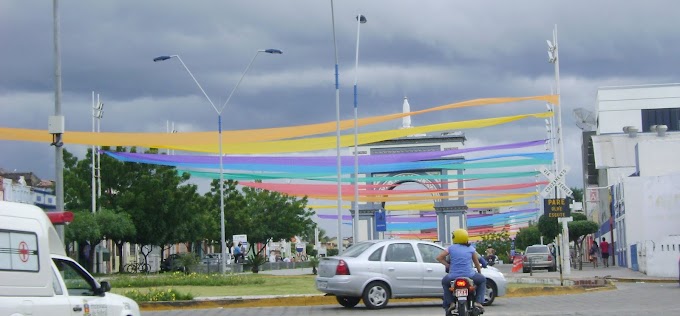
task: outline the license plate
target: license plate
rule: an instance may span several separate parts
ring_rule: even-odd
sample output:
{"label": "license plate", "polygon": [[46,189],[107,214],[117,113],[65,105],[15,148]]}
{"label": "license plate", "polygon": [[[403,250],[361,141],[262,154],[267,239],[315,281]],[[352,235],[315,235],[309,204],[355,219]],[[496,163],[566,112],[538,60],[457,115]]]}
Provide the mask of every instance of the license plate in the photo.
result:
{"label": "license plate", "polygon": [[318,281],[317,283],[317,287],[321,289],[323,289],[327,288],[327,282],[325,281]]}
{"label": "license plate", "polygon": [[458,297],[465,297],[465,299],[468,295],[468,289],[455,289],[455,296]]}

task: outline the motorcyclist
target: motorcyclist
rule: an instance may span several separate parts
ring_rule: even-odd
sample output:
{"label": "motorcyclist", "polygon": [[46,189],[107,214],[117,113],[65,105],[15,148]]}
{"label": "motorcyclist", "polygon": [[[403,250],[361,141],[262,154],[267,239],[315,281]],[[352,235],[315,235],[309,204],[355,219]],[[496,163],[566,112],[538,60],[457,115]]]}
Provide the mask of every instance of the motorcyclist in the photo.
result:
{"label": "motorcyclist", "polygon": [[491,246],[489,245],[486,250],[486,260],[492,263],[493,266],[497,260],[496,253],[495,249]]}
{"label": "motorcyclist", "polygon": [[[480,258],[476,251],[475,247],[469,244],[469,238],[467,230],[463,229],[458,229],[453,232],[452,240],[453,244],[439,254],[436,259],[446,267],[449,272],[442,280],[442,286],[444,290],[443,307],[446,313],[454,301],[453,293],[449,290],[451,281],[459,277],[468,277],[472,279],[476,287],[476,298],[475,305],[482,313],[484,310],[482,304],[484,300],[486,289],[486,279],[481,273],[481,267],[479,259]],[[450,259],[450,263],[445,259],[448,255]],[[471,261],[474,263],[475,269],[472,268]]]}

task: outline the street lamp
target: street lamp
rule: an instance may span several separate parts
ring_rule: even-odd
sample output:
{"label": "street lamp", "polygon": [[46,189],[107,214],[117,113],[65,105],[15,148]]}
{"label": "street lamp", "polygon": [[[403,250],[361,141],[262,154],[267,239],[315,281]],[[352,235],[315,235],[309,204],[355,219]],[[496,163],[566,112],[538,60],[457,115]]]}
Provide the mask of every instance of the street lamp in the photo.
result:
{"label": "street lamp", "polygon": [[[97,145],[92,145],[92,158],[91,156],[92,166],[92,213],[97,212],[97,199],[101,194],[101,171],[100,156]],[[100,132],[100,122],[103,115],[103,108],[104,104],[99,101],[99,94],[97,94],[96,103],[95,102],[95,93],[93,90],[92,95],[92,132]]]}
{"label": "street lamp", "polygon": [[336,151],[337,173],[337,215],[338,237],[337,235],[338,243],[338,253],[340,256],[343,252],[342,245],[343,247],[342,232],[342,199],[341,176],[341,170],[340,139],[340,108],[339,99],[340,101],[338,59],[336,37],[334,18],[334,9],[333,0],[331,0],[330,3],[331,7],[332,27],[335,62],[335,84],[336,92],[335,96],[336,110]]}
{"label": "street lamp", "polygon": [[[560,92],[559,63],[559,56],[557,38],[557,27],[556,24],[553,33],[553,39],[551,43],[550,39],[546,41],[548,46],[548,62],[554,64],[556,85],[556,92],[558,99],[558,104],[555,106],[557,110],[557,126],[556,133],[557,149],[560,155],[556,158],[557,162],[556,171],[558,174],[564,167],[564,148],[562,128],[562,121],[561,112],[562,106],[560,101],[561,97]],[[556,194],[556,198],[560,197],[561,193]]]}
{"label": "street lamp", "polygon": [[277,49],[265,49],[263,50],[258,50],[252,58],[250,62],[245,69],[235,87],[233,88],[224,104],[218,109],[206,93],[200,84],[186,65],[182,60],[179,55],[160,56],[153,59],[154,62],[164,61],[173,58],[179,60],[182,65],[197,85],[217,114],[218,118],[218,137],[220,180],[220,204],[221,252],[221,273],[225,273],[226,269],[226,258],[227,254],[226,250],[224,204],[224,187],[223,164],[222,137],[222,123],[221,114],[245,76],[255,59],[260,53],[275,54],[282,54],[282,51]]}
{"label": "street lamp", "polygon": [[368,22],[364,15],[359,15],[356,17],[357,21],[357,38],[355,60],[354,98],[354,206],[353,231],[353,242],[355,245],[358,241],[359,229],[359,207],[358,172],[359,167],[358,156],[358,95],[357,91],[358,71],[359,48],[360,30],[360,25]]}
{"label": "street lamp", "polygon": [[[556,85],[556,92],[558,97],[557,112],[557,128],[556,132],[557,144],[559,151],[559,160],[557,160],[557,172],[561,173],[564,168],[564,148],[561,111],[562,107],[561,103],[559,69],[559,49],[557,39],[557,25],[555,25],[552,34],[553,38],[551,43],[550,39],[546,41],[548,46],[548,62],[554,64]],[[573,219],[569,217],[567,218],[558,218],[558,221],[562,223],[562,245],[563,253],[568,253],[569,245],[568,246],[569,240],[568,241],[569,232],[567,222]],[[567,256],[562,256],[562,265],[563,269],[562,273],[569,275],[571,271]],[[563,194],[558,191],[555,195],[556,198],[560,198]],[[563,185],[565,177],[559,180]]]}

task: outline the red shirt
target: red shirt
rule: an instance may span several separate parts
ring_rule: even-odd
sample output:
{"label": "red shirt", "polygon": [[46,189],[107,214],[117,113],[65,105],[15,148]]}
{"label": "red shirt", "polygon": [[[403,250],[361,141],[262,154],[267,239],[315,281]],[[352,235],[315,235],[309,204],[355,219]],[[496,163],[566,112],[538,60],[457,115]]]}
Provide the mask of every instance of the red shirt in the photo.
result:
{"label": "red shirt", "polygon": [[608,242],[604,241],[603,240],[600,244],[600,248],[602,253],[609,253],[609,246]]}

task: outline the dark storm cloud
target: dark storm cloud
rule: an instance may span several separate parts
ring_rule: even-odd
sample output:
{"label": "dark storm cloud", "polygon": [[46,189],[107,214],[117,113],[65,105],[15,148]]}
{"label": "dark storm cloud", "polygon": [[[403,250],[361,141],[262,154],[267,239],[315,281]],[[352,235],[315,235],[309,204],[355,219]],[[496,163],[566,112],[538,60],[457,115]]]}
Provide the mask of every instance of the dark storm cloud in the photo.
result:
{"label": "dark storm cloud", "polygon": [[[559,25],[563,119],[567,161],[572,167],[569,184],[580,185],[579,129],[574,125],[571,111],[579,106],[594,110],[597,87],[612,85],[676,82],[679,54],[676,11],[680,5],[672,1],[625,2],[619,1],[496,1],[474,2],[452,1],[334,1],[341,84],[341,118],[351,120],[356,34],[355,14],[365,14],[369,23],[362,25],[359,67],[359,113],[361,117],[400,112],[403,97],[408,95],[413,111],[474,98],[547,94],[555,87],[553,66],[547,62],[546,43],[555,24]],[[156,63],[151,60],[158,55],[179,54],[217,106],[221,106],[257,49],[278,48],[285,52],[280,57],[260,54],[225,111],[224,129],[262,128],[335,121],[334,60],[329,1],[308,0],[292,1],[123,1],[60,1],[64,107],[68,130],[91,130],[91,91],[99,93],[106,105],[102,128],[106,131],[165,131],[167,121],[174,122],[180,131],[215,130],[216,114],[177,59]],[[45,128],[47,117],[54,112],[53,84],[52,8],[50,2],[12,0],[0,2],[0,126]],[[48,145],[3,142],[0,168],[36,171],[41,177],[53,178],[52,152]],[[446,122],[544,111],[544,104],[534,102],[473,108],[412,117],[416,126]],[[533,119],[503,126],[465,131],[470,139],[468,146],[521,141],[545,137],[543,120]],[[361,129],[396,128],[399,121]],[[83,152],[82,147],[68,149]]]}

